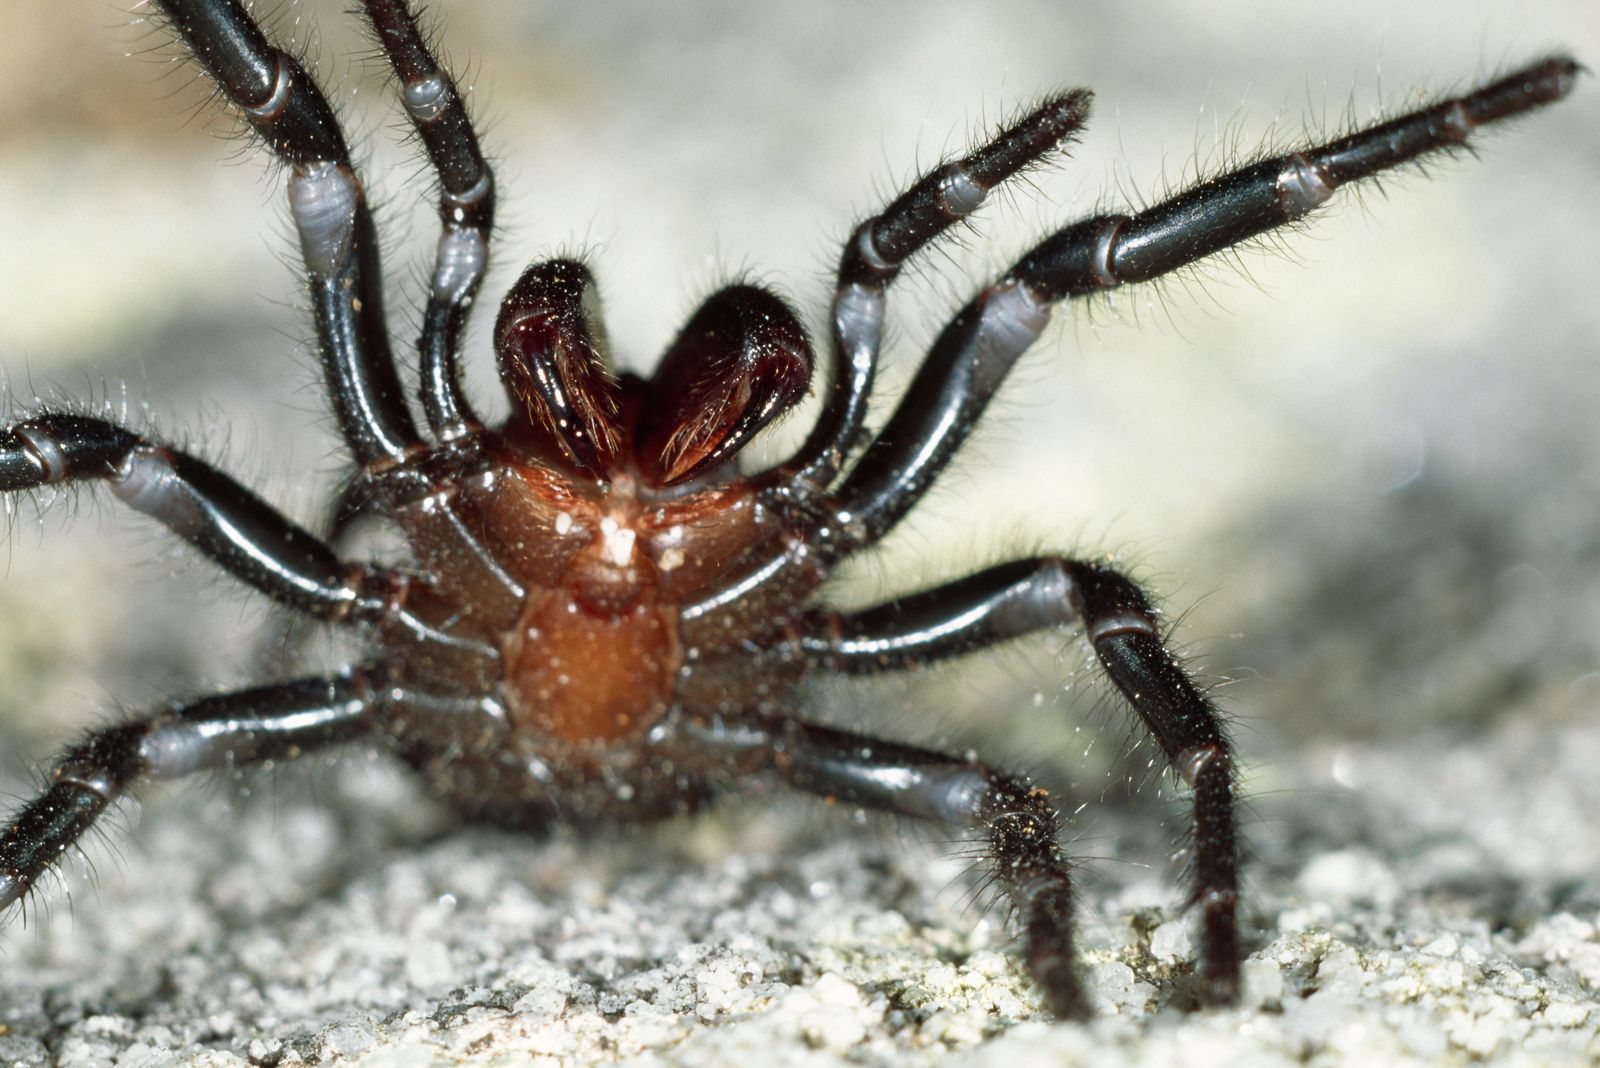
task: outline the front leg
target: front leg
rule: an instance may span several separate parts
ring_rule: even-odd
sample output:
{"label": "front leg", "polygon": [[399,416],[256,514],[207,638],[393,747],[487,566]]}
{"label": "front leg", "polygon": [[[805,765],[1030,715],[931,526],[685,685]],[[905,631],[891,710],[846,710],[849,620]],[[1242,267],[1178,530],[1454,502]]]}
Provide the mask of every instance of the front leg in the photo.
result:
{"label": "front leg", "polygon": [[215,82],[219,92],[287,170],[290,211],[298,234],[309,298],[315,318],[325,381],[341,432],[357,463],[380,470],[403,461],[421,441],[406,405],[390,347],[382,301],[382,272],[371,211],[331,105],[297,58],[271,44],[240,0],[154,0],[154,8]]}
{"label": "front leg", "polygon": [[843,556],[877,543],[913,509],[962,447],[1018,359],[1044,331],[1055,305],[1123,285],[1148,281],[1302,219],[1328,201],[1337,189],[1406,165],[1471,148],[1473,131],[1559,100],[1571,91],[1582,68],[1570,57],[1556,55],[1451,99],[1320,145],[1260,161],[1218,177],[1131,215],[1100,215],[1066,227],[1043,240],[962,309],[938,337],[896,409],[834,493],[837,501],[831,552]]}
{"label": "front leg", "polygon": [[366,0],[366,13],[399,85],[401,101],[427,153],[439,185],[439,209],[442,231],[436,246],[435,263],[419,343],[422,401],[430,429],[439,440],[448,442],[479,432],[483,425],[466,400],[460,383],[460,337],[488,263],[495,202],[494,180],[453,79],[426,41],[415,14],[403,0]]}
{"label": "front leg", "polygon": [[1136,584],[1109,567],[1053,556],[1003,564],[947,585],[850,614],[816,613],[808,619],[800,644],[804,654],[828,669],[855,675],[898,670],[949,658],[1042,629],[1082,622],[1102,667],[1159,744],[1169,764],[1193,790],[1194,832],[1192,901],[1202,908],[1204,997],[1209,1004],[1231,1004],[1238,992],[1240,961],[1237,918],[1239,848],[1234,810],[1233,757],[1218,711],[1165,646],[1154,608]]}

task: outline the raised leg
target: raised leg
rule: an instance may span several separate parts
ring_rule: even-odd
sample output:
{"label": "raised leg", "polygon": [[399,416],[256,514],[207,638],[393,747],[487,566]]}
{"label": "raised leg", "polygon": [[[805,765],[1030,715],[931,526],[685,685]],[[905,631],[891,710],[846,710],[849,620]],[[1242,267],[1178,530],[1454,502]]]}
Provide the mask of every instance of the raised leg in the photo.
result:
{"label": "raised leg", "polygon": [[419,440],[395,370],[385,323],[378,247],[371,214],[332,109],[297,59],[270,44],[238,0],[154,0],[155,4],[241,116],[290,171],[289,196],[315,316],[328,395],[334,399],[339,427],[358,464],[386,466],[400,461]]}
{"label": "raised leg", "polygon": [[366,12],[399,83],[401,100],[441,182],[439,209],[442,228],[420,340],[422,400],[429,427],[444,442],[464,437],[482,427],[461,393],[458,341],[488,262],[488,239],[494,218],[494,176],[483,156],[453,79],[437,60],[419,31],[415,16],[403,0],[365,0]]}
{"label": "raised leg", "polygon": [[1087,116],[1091,93],[1075,89],[1046,101],[969,155],[927,174],[877,215],[860,224],[847,243],[838,269],[838,286],[832,308],[832,368],[828,399],[814,429],[795,457],[767,478],[770,493],[819,492],[832,483],[861,433],[872,388],[884,320],[886,291],[908,258],[979,207],[991,189],[1072,139]]}
{"label": "raised leg", "polygon": [[0,911],[20,900],[48,869],[75,844],[110,804],[140,781],[178,778],[198,772],[286,758],[360,737],[370,731],[370,714],[385,699],[377,668],[367,668],[327,678],[309,678],[204,699],[166,709],[146,718],[98,730],[57,759],[42,793],[22,808],[0,832]]}
{"label": "raised leg", "polygon": [[1171,766],[1194,791],[1193,902],[1202,909],[1204,998],[1213,1005],[1231,1002],[1238,989],[1240,958],[1237,929],[1238,853],[1231,749],[1218,713],[1163,644],[1156,615],[1148,600],[1130,580],[1106,567],[1056,556],[999,565],[951,584],[851,614],[816,613],[807,619],[800,652],[833,671],[862,674],[901,669],[960,655],[1031,632],[1081,621],[1103,668],[1155,738]]}
{"label": "raised leg", "polygon": [[1108,214],[1070,226],[1046,239],[960,312],[940,336],[889,422],[836,492],[840,508],[833,518],[838,553],[853,552],[880,539],[915,505],[961,446],[1013,365],[1045,328],[1055,302],[1122,284],[1152,279],[1274,228],[1297,221],[1328,200],[1340,186],[1413,161],[1426,154],[1460,149],[1477,126],[1515,116],[1559,99],[1570,91],[1581,68],[1570,57],[1550,57],[1474,91],[1325,144],[1257,163],[1205,183],[1133,216]]}
{"label": "raised leg", "polygon": [[[46,412],[0,432],[0,493],[87,480],[103,480],[124,503],[164,524],[232,575],[285,605],[327,622],[376,624],[400,629],[416,638],[494,657],[494,646],[441,631],[416,610],[437,597],[422,583],[391,569],[341,561],[328,546],[287,519],[236,481],[189,455],[148,441],[126,429],[98,418]],[[425,613],[435,619],[447,613]]]}
{"label": "raised leg", "polygon": [[[1046,328],[1054,304],[1066,297],[1158,275],[1297,219],[1327,199],[1337,186],[1434,153],[1460,149],[1473,128],[1534,109],[1567,95],[1582,68],[1569,57],[1554,55],[1467,94],[1314,148],[1253,165],[1197,187],[1134,216],[1101,216],[1051,235],[961,310],[941,334],[893,415],[844,480],[823,496],[823,476],[838,471],[860,428],[881,324],[881,293],[842,285],[835,309],[835,386],[817,429],[795,460],[765,475],[763,493],[774,506],[788,504],[804,528],[730,570],[723,586],[684,610],[686,620],[726,618],[837,560],[876,543],[922,498],[965,440],[1018,358]],[[924,190],[921,208],[907,212],[903,225],[929,239],[940,229],[926,220],[941,198]],[[784,487],[783,478],[808,471],[795,490]],[[897,206],[935,182],[936,175],[918,184]],[[852,244],[845,261],[849,265],[860,244]]]}

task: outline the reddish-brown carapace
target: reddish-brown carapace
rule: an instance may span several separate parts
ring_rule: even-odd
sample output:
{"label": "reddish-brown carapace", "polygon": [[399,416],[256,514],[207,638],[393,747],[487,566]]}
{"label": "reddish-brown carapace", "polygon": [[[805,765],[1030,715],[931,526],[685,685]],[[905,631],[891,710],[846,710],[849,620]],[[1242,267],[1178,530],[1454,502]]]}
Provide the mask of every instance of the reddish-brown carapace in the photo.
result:
{"label": "reddish-brown carapace", "polygon": [[911,511],[963,444],[1012,367],[1064,300],[1155,277],[1306,215],[1345,184],[1465,143],[1477,127],[1562,98],[1579,72],[1572,59],[1551,56],[1469,92],[1321,145],[1252,163],[1134,214],[1100,214],[1053,232],[954,314],[878,433],[865,433],[889,291],[906,261],[979,207],[994,187],[1069,144],[1089,115],[1088,91],[1054,94],[966,155],[932,171],[851,232],[838,263],[821,415],[794,456],[763,472],[740,471],[740,450],[812,388],[813,348],[793,310],[764,287],[734,284],[705,300],[647,379],[612,373],[593,280],[583,263],[563,259],[528,267],[501,305],[493,343],[512,414],[498,426],[476,414],[460,386],[461,337],[488,261],[496,188],[459,95],[403,0],[365,0],[364,11],[437,181],[440,235],[417,347],[419,424],[390,346],[373,218],[334,113],[300,62],[268,40],[239,0],[150,0],[153,7],[284,170],[329,401],[354,467],[337,525],[365,515],[395,524],[411,550],[404,567],[349,560],[206,462],[102,418],[44,409],[0,431],[0,490],[16,492],[87,479],[169,527],[236,578],[309,618],[358,628],[369,654],[349,669],[181,703],[97,731],[58,757],[45,788],[0,830],[0,909],[18,902],[118,797],[141,782],[272,760],[360,739],[393,750],[463,815],[513,828],[662,819],[763,780],[865,807],[971,830],[1014,913],[1023,961],[1053,1013],[1080,1017],[1090,1008],[1077,974],[1069,860],[1059,842],[1059,817],[1045,791],[973,759],[817,725],[797,703],[798,684],[809,675],[888,672],[960,656],[1039,629],[1081,626],[1102,668],[1193,796],[1192,895],[1202,933],[1194,993],[1207,1004],[1233,1000],[1240,977],[1233,755],[1215,709],[1166,647],[1159,615],[1139,587],[1108,565],[1048,553],[991,567],[954,582],[847,613],[828,608],[818,589],[841,560],[874,546]]}

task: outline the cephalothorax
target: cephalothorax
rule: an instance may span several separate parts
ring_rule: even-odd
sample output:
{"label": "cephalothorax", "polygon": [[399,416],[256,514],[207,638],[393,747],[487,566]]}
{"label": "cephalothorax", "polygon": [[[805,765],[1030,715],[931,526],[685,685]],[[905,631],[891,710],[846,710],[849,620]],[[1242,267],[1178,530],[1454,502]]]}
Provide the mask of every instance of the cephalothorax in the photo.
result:
{"label": "cephalothorax", "polygon": [[1071,141],[1090,111],[1086,90],[1053,95],[968,155],[932,171],[850,235],[838,267],[822,415],[794,457],[762,473],[740,473],[736,459],[749,440],[808,392],[813,349],[794,312],[766,288],[737,284],[714,293],[690,319],[648,379],[612,373],[590,272],[575,259],[528,267],[502,303],[492,336],[513,413],[502,425],[486,426],[461,391],[459,339],[488,260],[495,187],[454,84],[429,51],[404,0],[365,0],[364,7],[438,181],[441,233],[418,345],[420,426],[398,372],[384,315],[376,232],[343,137],[323,96],[296,59],[270,44],[237,0],[157,0],[154,5],[285,169],[329,398],[356,469],[338,515],[385,517],[403,533],[413,558],[405,568],[350,561],[203,461],[98,417],[42,410],[0,433],[0,490],[19,491],[76,480],[104,481],[118,499],[162,522],[240,580],[313,619],[359,628],[370,657],[349,669],[176,705],[96,732],[58,758],[46,788],[0,831],[0,908],[17,902],[114,800],[141,781],[279,758],[362,738],[395,751],[465,816],[527,831],[554,822],[646,821],[685,812],[756,777],[865,807],[976,829],[1020,928],[1022,958],[1053,1012],[1069,1017],[1087,1011],[1076,973],[1068,866],[1051,800],[1024,780],[968,759],[814,725],[793,704],[805,675],[891,671],[969,653],[1033,630],[1082,624],[1100,663],[1194,795],[1193,900],[1201,913],[1201,997],[1214,1005],[1235,997],[1240,969],[1233,755],[1213,707],[1166,648],[1157,611],[1137,586],[1106,564],[1042,554],[856,612],[830,611],[815,594],[837,563],[878,543],[914,506],[959,449],[1012,366],[1064,300],[1160,275],[1307,214],[1344,184],[1466,142],[1474,128],[1561,98],[1579,70],[1568,57],[1547,58],[1466,94],[1316,147],[1253,163],[1133,215],[1100,215],[1052,233],[954,315],[880,433],[864,435],[888,291],[907,260],[977,208],[997,185]]}

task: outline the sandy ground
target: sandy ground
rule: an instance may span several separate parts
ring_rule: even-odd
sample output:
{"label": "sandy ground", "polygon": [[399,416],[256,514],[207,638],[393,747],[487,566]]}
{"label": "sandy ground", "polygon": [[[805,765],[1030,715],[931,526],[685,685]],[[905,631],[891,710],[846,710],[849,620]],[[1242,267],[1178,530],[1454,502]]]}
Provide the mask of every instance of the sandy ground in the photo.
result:
{"label": "sandy ground", "polygon": [[[814,714],[1028,768],[1071,802],[1070,843],[1083,860],[1083,941],[1101,1015],[1089,1027],[1050,1024],[1011,959],[1002,915],[971,904],[966,861],[918,832],[783,798],[760,798],[661,833],[539,843],[454,827],[397,771],[360,755],[245,780],[147,792],[0,939],[0,1063],[967,1064],[1590,1063],[1600,1058],[1600,718],[1600,463],[1595,175],[1600,172],[1600,90],[1591,78],[1561,107],[1487,139],[1480,154],[1343,204],[1278,250],[1077,311],[1019,372],[983,434],[905,532],[850,575],[839,596],[856,601],[1046,545],[1117,554],[1185,617],[1177,635],[1220,689],[1249,768],[1249,960],[1238,1010],[1192,1013],[1192,949],[1174,852],[1186,810],[1066,635],[906,682],[813,693]],[[1147,197],[1266,139],[1279,144],[1561,45],[1597,63],[1600,21],[1591,4],[1344,5],[1314,14],[1246,3],[1064,14],[1056,4],[992,4],[620,5],[589,12],[538,2],[456,4],[447,42],[489,126],[506,200],[493,292],[556,248],[591,249],[618,352],[645,366],[703,293],[744,269],[790,293],[820,328],[834,247],[855,217],[948,147],[1047,88],[1083,82],[1098,90],[1095,121],[1082,146],[900,288],[885,387],[903,382],[944,311],[1055,221]],[[193,116],[204,95],[146,51],[154,42],[109,3],[0,13],[0,361],[14,395],[103,399],[216,458],[309,523],[339,463],[301,342],[280,187]],[[257,679],[265,612],[138,521],[88,494],[38,515],[25,501],[12,521],[0,594],[0,792],[20,797],[51,750],[108,713]],[[388,230],[398,309],[408,307],[432,228],[378,85],[356,61],[335,4],[287,7],[278,24],[310,42],[355,122]],[[480,331],[476,393],[494,389]]]}

